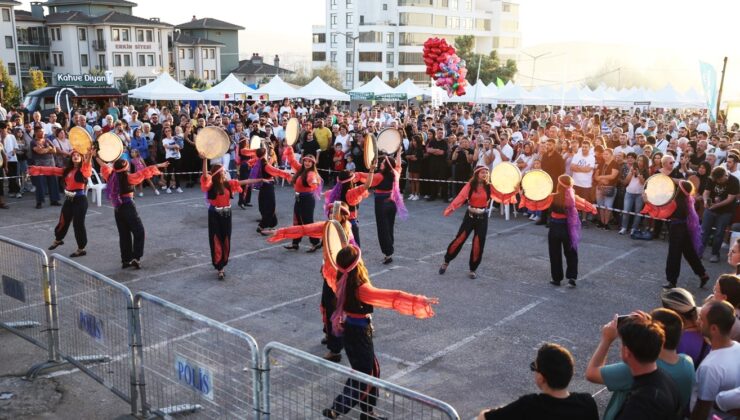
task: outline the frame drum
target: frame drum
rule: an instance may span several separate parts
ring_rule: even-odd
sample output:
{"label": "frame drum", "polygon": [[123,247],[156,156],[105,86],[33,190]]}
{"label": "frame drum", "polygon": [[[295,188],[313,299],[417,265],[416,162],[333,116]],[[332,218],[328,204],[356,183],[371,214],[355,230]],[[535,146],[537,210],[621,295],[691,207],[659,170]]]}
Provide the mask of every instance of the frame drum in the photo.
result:
{"label": "frame drum", "polygon": [[219,158],[229,151],[230,141],[228,134],[223,129],[216,127],[205,127],[199,131],[195,139],[196,149],[208,159],[214,159]]}
{"label": "frame drum", "polygon": [[325,225],[323,237],[324,251],[325,257],[327,257],[333,267],[337,268],[336,259],[337,253],[349,243],[345,232],[340,223],[335,220],[330,220]]}
{"label": "frame drum", "polygon": [[661,173],[658,173],[647,179],[644,190],[647,201],[654,206],[660,207],[670,203],[674,198],[677,190],[677,186],[671,178]]}
{"label": "frame drum", "polygon": [[93,142],[92,138],[86,129],[76,126],[72,127],[69,133],[69,138],[72,148],[76,151],[82,155],[88,154],[92,148]]}
{"label": "frame drum", "polygon": [[119,159],[123,152],[123,144],[120,138],[114,133],[109,132],[101,135],[98,139],[98,150],[97,155],[104,161],[108,163],[113,162]]}
{"label": "frame drum", "polygon": [[531,170],[522,177],[521,184],[524,196],[531,201],[541,201],[546,199],[553,191],[553,183],[551,177],[544,170]]}
{"label": "frame drum", "polygon": [[369,133],[365,136],[364,147],[364,161],[365,165],[368,169],[376,163],[378,151],[378,147],[376,141],[375,136]]}
{"label": "frame drum", "polygon": [[377,140],[377,148],[379,151],[389,155],[396,154],[402,143],[402,138],[401,134],[399,130],[394,128],[387,128],[379,133]]}
{"label": "frame drum", "polygon": [[492,187],[499,193],[503,195],[513,194],[519,187],[521,179],[521,173],[517,166],[509,162],[502,162],[493,169],[490,174]]}
{"label": "frame drum", "polygon": [[300,128],[299,122],[297,118],[290,118],[286,125],[285,132],[285,139],[288,146],[293,146],[296,142],[299,136]]}
{"label": "frame drum", "polygon": [[253,135],[250,140],[250,144],[249,148],[254,150],[258,149],[262,147],[262,138],[256,135]]}

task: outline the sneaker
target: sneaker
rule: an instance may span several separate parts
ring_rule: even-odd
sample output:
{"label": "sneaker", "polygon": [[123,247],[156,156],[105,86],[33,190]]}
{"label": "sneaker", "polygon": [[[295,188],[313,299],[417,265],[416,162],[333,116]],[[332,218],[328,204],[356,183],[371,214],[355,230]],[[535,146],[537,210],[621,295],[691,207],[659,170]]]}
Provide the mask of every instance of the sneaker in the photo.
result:
{"label": "sneaker", "polygon": [[535,220],[537,216],[535,214],[531,214],[529,217],[529,221],[530,220],[534,221]]}
{"label": "sneaker", "polygon": [[176,190],[177,193],[182,193],[184,192],[179,186]]}
{"label": "sneaker", "polygon": [[324,359],[332,362],[337,363],[341,362],[341,354],[339,353],[334,353],[330,351],[325,355],[323,357]]}
{"label": "sneaker", "polygon": [[576,287],[576,279],[568,279],[568,284],[572,287]]}
{"label": "sneaker", "polygon": [[36,187],[35,186],[31,186],[29,190],[29,192],[34,193],[36,191]]}
{"label": "sneaker", "polygon": [[154,191],[155,195],[159,196],[160,194],[159,190],[155,189]]}
{"label": "sneaker", "polygon": [[140,197],[143,197],[144,196],[143,192],[142,192],[138,193],[139,198]]}
{"label": "sneaker", "polygon": [[711,255],[709,262],[714,263],[720,262],[719,261],[719,256],[717,255]]}
{"label": "sneaker", "polygon": [[23,197],[22,193],[17,193],[15,196],[15,198],[19,199]]}
{"label": "sneaker", "polygon": [[423,197],[424,199],[428,199],[431,197],[428,195],[424,195]]}
{"label": "sneaker", "polygon": [[624,235],[627,231],[627,229],[625,228],[621,228],[618,233],[620,235]]}
{"label": "sneaker", "polygon": [[170,188],[166,188],[165,192],[167,193],[165,194],[172,194],[172,190]]}
{"label": "sneaker", "polygon": [[160,189],[163,190],[164,190],[168,189],[166,185],[162,185]]}

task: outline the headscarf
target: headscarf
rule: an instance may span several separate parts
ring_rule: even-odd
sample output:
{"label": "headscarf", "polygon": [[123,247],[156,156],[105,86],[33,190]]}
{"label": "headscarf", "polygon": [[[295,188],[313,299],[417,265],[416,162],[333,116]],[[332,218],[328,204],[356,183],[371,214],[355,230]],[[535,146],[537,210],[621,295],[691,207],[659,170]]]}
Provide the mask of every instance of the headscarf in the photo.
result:
{"label": "headscarf", "polygon": [[562,175],[558,177],[558,184],[565,189],[564,193],[568,230],[571,248],[577,251],[581,233],[581,223],[576,206],[575,193],[574,189],[572,188],[573,180],[569,175]]}
{"label": "headscarf", "polygon": [[400,192],[399,182],[400,176],[400,171],[397,171],[396,168],[391,165],[390,160],[388,155],[385,155],[385,161],[387,165],[389,165],[394,176],[393,185],[390,198],[395,204],[397,209],[397,214],[401,220],[406,220],[408,217],[408,211],[405,206],[403,196]]}
{"label": "headscarf", "polygon": [[126,176],[126,172],[128,171],[129,167],[128,161],[124,160],[118,160],[123,162],[122,167],[118,169],[114,169],[107,181],[106,196],[110,200],[113,207],[119,207],[122,203],[120,195],[120,186],[118,178],[119,174],[122,176]]}
{"label": "headscarf", "polygon": [[686,223],[693,247],[697,255],[702,255],[704,246],[701,239],[701,223],[695,208],[695,200],[691,189],[687,191],[684,185],[687,181],[679,181],[679,187],[681,191],[686,197],[687,216]]}
{"label": "headscarf", "polygon": [[332,330],[335,335],[340,336],[343,334],[344,329],[343,322],[346,316],[346,313],[344,308],[346,297],[346,284],[349,273],[357,267],[361,260],[361,249],[355,245],[347,245],[357,249],[357,258],[347,267],[337,267],[337,272],[341,273],[342,275],[336,285],[336,293],[337,301],[336,308],[331,317],[332,326]]}

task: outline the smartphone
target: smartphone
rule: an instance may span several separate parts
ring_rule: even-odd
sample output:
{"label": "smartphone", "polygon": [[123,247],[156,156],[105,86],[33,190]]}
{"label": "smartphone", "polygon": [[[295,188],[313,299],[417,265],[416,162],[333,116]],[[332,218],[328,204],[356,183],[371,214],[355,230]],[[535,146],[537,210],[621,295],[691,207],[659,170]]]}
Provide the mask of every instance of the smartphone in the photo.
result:
{"label": "smartphone", "polygon": [[631,316],[629,315],[621,315],[617,317],[617,328],[619,328],[625,320],[629,318]]}

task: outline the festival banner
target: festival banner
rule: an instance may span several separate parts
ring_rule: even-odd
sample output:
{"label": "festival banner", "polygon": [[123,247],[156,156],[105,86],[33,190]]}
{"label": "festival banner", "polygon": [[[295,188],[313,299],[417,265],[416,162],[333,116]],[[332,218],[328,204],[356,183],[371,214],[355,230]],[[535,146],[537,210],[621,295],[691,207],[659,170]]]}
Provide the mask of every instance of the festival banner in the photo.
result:
{"label": "festival banner", "polygon": [[717,78],[716,69],[711,64],[701,61],[699,62],[700,68],[700,73],[705,96],[710,118],[712,121],[716,121],[717,95],[718,97],[717,86]]}

